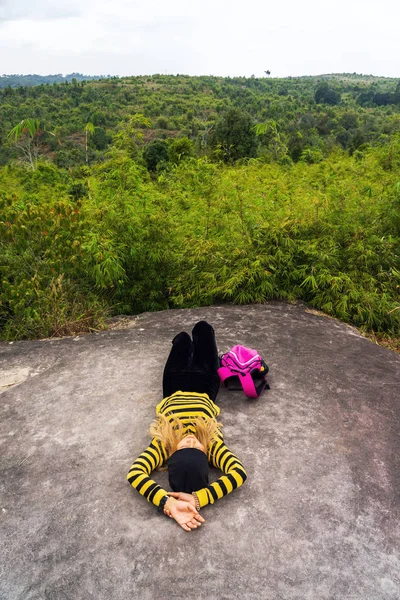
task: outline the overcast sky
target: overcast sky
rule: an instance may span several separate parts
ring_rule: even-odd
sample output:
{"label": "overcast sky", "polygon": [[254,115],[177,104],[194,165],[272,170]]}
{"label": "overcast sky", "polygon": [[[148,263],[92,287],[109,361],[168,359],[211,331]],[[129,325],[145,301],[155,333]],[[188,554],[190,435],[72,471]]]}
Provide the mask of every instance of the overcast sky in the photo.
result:
{"label": "overcast sky", "polygon": [[400,77],[400,0],[394,0],[302,0],[201,0],[35,0],[0,0],[0,73],[42,74],[71,73],[123,75],[165,73],[171,74],[263,76],[266,69],[275,77],[345,72]]}

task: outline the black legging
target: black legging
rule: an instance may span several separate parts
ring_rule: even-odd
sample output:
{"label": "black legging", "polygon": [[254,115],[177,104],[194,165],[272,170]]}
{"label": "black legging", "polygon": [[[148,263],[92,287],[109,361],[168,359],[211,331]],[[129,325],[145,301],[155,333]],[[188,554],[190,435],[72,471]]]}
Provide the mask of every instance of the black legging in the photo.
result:
{"label": "black legging", "polygon": [[181,332],[172,340],[172,347],[164,369],[163,378],[163,398],[168,397],[177,391],[207,393],[211,400],[215,401],[220,383],[220,379],[217,373],[219,362],[214,330],[212,326],[205,321],[199,321],[192,330],[193,342],[187,332]]}

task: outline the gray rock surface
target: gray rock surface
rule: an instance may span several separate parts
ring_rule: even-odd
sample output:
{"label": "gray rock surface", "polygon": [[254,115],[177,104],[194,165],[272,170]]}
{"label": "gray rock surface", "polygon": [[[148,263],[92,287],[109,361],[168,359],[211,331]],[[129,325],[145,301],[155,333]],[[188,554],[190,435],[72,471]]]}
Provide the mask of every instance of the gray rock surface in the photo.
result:
{"label": "gray rock surface", "polygon": [[[356,331],[335,320],[314,314],[301,304],[275,303],[243,307],[225,306],[142,314],[125,329],[67,339],[0,344],[0,525],[0,599],[5,600],[114,600],[129,598],[143,600],[204,599],[289,600],[398,600],[400,596],[399,442],[400,418],[399,402],[400,356],[363,338]],[[249,480],[238,490],[201,512],[207,521],[199,530],[186,533],[174,522],[161,515],[124,481],[132,460],[148,445],[147,429],[161,396],[161,374],[173,335],[204,318],[214,325],[220,352],[238,343],[257,348],[270,366],[270,389],[257,401],[247,401],[240,392],[220,391],[219,401],[226,442],[245,464]],[[155,479],[166,486],[166,473],[156,473]]]}

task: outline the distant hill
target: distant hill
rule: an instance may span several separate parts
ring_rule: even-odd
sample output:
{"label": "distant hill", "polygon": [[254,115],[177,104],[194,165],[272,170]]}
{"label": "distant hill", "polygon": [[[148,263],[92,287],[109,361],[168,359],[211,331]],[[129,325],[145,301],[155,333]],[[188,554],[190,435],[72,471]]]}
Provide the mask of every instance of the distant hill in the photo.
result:
{"label": "distant hill", "polygon": [[[19,157],[18,149],[10,144],[9,133],[26,118],[39,120],[43,136],[43,155],[58,167],[72,168],[104,161],[111,148],[140,138],[133,149],[153,174],[169,160],[169,149],[176,140],[176,157],[188,155],[216,157],[220,148],[226,148],[223,160],[228,162],[257,157],[267,161],[319,163],[335,151],[363,152],[371,147],[391,144],[392,137],[400,135],[400,81],[395,79],[345,73],[323,74],[315,76],[276,78],[198,76],[161,74],[116,77],[88,76],[78,73],[65,75],[7,75],[0,78],[0,166],[16,161]],[[225,141],[240,121],[249,145],[242,146],[243,134],[240,129],[234,140]],[[240,154],[232,155],[234,146]],[[121,142],[121,135],[126,135],[126,140]]]}
{"label": "distant hill", "polygon": [[390,77],[363,74],[359,74],[354,72],[355,73],[341,73],[321,74],[317,76],[308,76],[313,79],[321,79],[343,81],[353,81],[369,83],[376,82],[381,83],[386,82],[390,83],[399,79]]}
{"label": "distant hill", "polygon": [[77,81],[92,80],[97,80],[111,77],[108,75],[101,75],[91,76],[78,73],[72,73],[64,76],[62,74],[48,75],[43,75],[31,74],[25,75],[13,74],[0,76],[0,88],[24,86],[35,86],[44,84],[48,84],[70,82],[74,79]]}
{"label": "distant hill", "polygon": [[[126,77],[121,77],[106,75],[84,75],[80,73],[72,73],[64,76],[62,74],[46,75],[30,74],[26,75],[14,74],[0,76],[0,88],[26,86],[30,87],[34,86],[75,81],[79,82],[84,81],[109,80],[118,80],[122,82],[132,80],[136,82],[143,80],[152,80],[161,78],[167,80],[173,80],[175,77],[171,75],[162,76],[158,74]],[[381,84],[390,84],[398,79],[389,77],[359,74],[355,73],[333,73],[331,74],[307,75],[283,78],[270,78],[276,81],[304,80],[318,82],[322,80],[330,80],[340,82],[349,82],[370,84],[374,82]],[[201,77],[196,79],[201,80],[209,79],[215,81],[224,79],[223,77],[212,77]],[[246,77],[234,77],[232,81],[237,81],[246,80]],[[195,79],[185,75],[179,76],[178,74],[177,78],[181,77],[185,80],[190,79]],[[232,78],[225,78],[228,81]]]}

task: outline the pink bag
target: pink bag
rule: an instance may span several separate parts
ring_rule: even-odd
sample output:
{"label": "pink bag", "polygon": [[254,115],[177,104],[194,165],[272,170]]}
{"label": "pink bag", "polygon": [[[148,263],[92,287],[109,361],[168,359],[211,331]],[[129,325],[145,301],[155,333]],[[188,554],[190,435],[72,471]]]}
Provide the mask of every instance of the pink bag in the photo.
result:
{"label": "pink bag", "polygon": [[264,389],[270,389],[265,377],[269,370],[268,366],[261,357],[257,351],[240,345],[236,345],[229,351],[220,357],[221,367],[217,370],[221,380],[230,389],[242,389],[248,398],[258,398]]}

